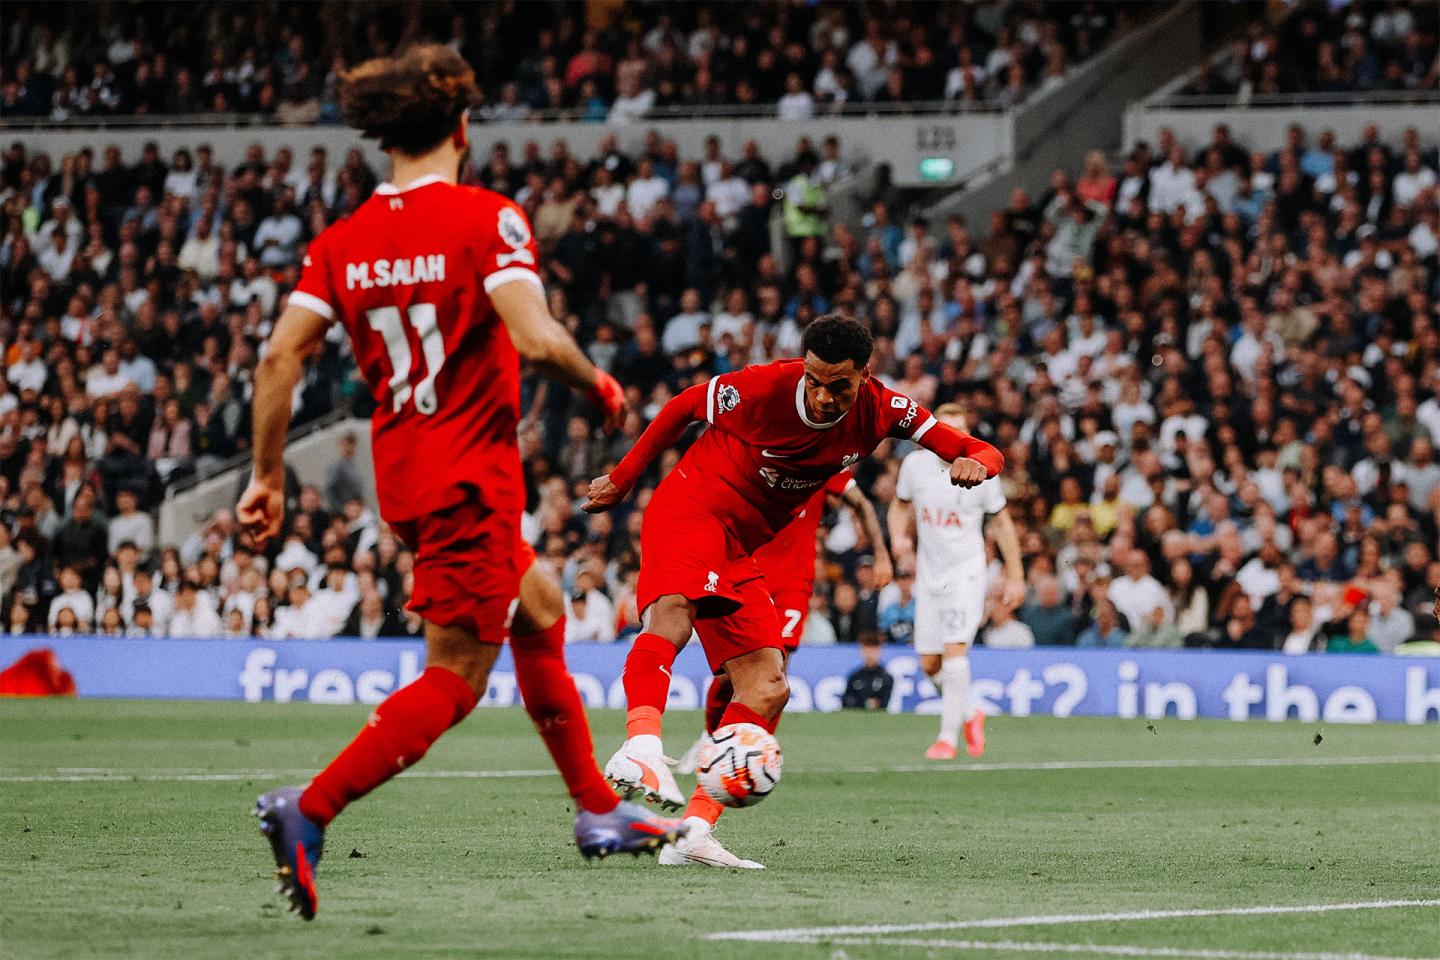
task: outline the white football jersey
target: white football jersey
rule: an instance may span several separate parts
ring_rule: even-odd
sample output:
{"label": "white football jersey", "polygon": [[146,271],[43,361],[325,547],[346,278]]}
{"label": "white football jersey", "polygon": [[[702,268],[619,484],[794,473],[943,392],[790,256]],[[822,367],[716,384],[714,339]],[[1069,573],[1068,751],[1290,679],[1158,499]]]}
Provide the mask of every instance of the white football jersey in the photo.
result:
{"label": "white football jersey", "polygon": [[902,463],[897,481],[896,496],[913,504],[916,522],[917,586],[939,587],[961,578],[983,576],[986,564],[983,525],[986,515],[997,513],[1007,505],[999,477],[990,478],[973,488],[963,488],[951,484],[948,464],[932,452],[921,449],[909,454]]}

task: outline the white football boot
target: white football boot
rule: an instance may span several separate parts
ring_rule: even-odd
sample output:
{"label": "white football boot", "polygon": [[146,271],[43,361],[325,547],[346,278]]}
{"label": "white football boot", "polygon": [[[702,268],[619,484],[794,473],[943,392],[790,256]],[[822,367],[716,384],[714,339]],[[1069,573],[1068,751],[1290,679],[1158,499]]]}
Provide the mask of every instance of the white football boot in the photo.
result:
{"label": "white football boot", "polygon": [[683,775],[694,775],[698,763],[698,758],[701,747],[705,741],[706,735],[702,734],[678,760],[676,766],[676,771]]}
{"label": "white football boot", "polygon": [[660,737],[652,735],[640,735],[628,739],[606,764],[604,771],[606,777],[619,791],[625,799],[630,800],[640,797],[667,810],[682,808],[686,802],[669,767],[675,762],[664,756]]}
{"label": "white football boot", "polygon": [[663,847],[656,860],[660,865],[683,866],[702,866],[756,870],[766,869],[763,864],[738,857],[723,847],[713,835],[711,824],[699,817],[687,817],[682,822],[687,829],[685,834],[677,841]]}

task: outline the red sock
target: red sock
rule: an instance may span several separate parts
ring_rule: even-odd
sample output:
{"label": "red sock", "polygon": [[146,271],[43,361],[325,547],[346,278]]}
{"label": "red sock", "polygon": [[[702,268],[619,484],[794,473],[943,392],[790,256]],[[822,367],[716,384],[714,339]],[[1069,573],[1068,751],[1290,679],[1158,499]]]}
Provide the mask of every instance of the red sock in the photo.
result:
{"label": "red sock", "polygon": [[581,809],[595,813],[607,813],[618,805],[619,799],[606,782],[595,762],[593,742],[580,695],[566,666],[563,653],[565,620],[563,616],[551,627],[532,634],[514,634],[511,640],[517,683],[526,708],[575,802]]}
{"label": "red sock", "polygon": [[657,634],[643,632],[635,640],[627,657],[623,673],[623,684],[627,700],[627,738],[642,735],[660,735],[662,727],[661,719],[667,702],[670,680],[670,670],[679,651],[674,644]]}
{"label": "red sock", "polygon": [[749,707],[737,701],[732,701],[726,708],[720,720],[720,727],[736,723],[750,723],[760,726],[768,732],[773,733],[779,718],[770,719],[763,716]]}
{"label": "red sock", "polygon": [[705,707],[705,726],[706,732],[712,732],[720,726],[722,717],[733,696],[733,688],[727,676],[722,675],[713,679],[708,689]]}
{"label": "red sock", "polygon": [[717,822],[724,810],[723,806],[714,800],[701,788],[697,786],[689,801],[683,815],[685,817],[699,817],[705,820],[713,826]]}
{"label": "red sock", "polygon": [[303,814],[323,827],[348,805],[422,759],[430,746],[447,730],[469,714],[479,699],[464,679],[450,670],[430,666],[412,683],[394,692],[376,708],[367,724],[354,739],[324,770],[317,774],[301,796],[300,805]]}

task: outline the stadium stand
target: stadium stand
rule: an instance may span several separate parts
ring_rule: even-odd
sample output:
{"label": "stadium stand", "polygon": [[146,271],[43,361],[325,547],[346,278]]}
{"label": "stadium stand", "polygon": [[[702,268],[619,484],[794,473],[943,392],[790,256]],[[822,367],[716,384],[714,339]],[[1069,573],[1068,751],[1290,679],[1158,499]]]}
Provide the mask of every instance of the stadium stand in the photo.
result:
{"label": "stadium stand", "polygon": [[[808,319],[835,308],[867,316],[879,337],[875,370],[924,402],[963,401],[1008,454],[1007,491],[1021,519],[1034,596],[1018,620],[1051,642],[1321,646],[1355,610],[1374,609],[1367,636],[1383,650],[1414,633],[1440,571],[1434,552],[1440,481],[1431,438],[1440,430],[1440,343],[1437,339],[1435,156],[1408,130],[1394,143],[1306,146],[1253,157],[1223,134],[1193,158],[1173,143],[1135,151],[1114,175],[1094,156],[1077,179],[1058,173],[1050,193],[997,210],[983,239],[963,224],[900,223],[878,197],[864,233],[799,238],[794,269],[778,274],[766,229],[773,185],[822,167],[807,158],[673,161],[665,156],[554,157],[534,169],[511,169],[492,156],[476,177],[517,195],[545,243],[553,310],[630,389],[637,412],[613,442],[597,442],[569,396],[531,380],[524,434],[535,491],[529,534],[586,605],[575,632],[599,639],[634,628],[633,582],[639,509],[613,518],[578,515],[574,500],[586,481],[620,455],[667,396],[708,373],[792,353]],[[376,176],[353,162],[332,173],[315,157],[300,190],[284,156],[254,156],[233,171],[146,155],[130,166],[110,156],[93,175],[85,157],[39,158],[13,146],[5,158],[6,382],[0,478],[13,535],[4,547],[8,622],[17,630],[96,621],[101,632],[168,628],[334,635],[363,598],[373,620],[404,629],[393,608],[405,594],[406,554],[349,495],[343,465],[331,490],[301,489],[287,542],[272,559],[251,556],[223,514],[189,544],[159,547],[143,511],[169,480],[244,448],[247,374],[310,233],[366,195]],[[850,640],[903,622],[901,589],[874,591],[862,535],[841,518],[829,530],[816,637]],[[348,359],[338,339],[317,363],[300,409],[310,417],[344,399]],[[892,496],[897,448],[861,465],[861,481],[884,508]],[[1112,598],[1121,616],[1100,632],[1081,628],[1107,618]],[[1134,608],[1134,595],[1154,595],[1154,608]]]}
{"label": "stadium stand", "polygon": [[1227,54],[1208,64],[1182,89],[1185,94],[1244,101],[1287,94],[1304,94],[1309,102],[1370,97],[1440,89],[1440,52],[1436,52],[1440,29],[1440,12],[1434,4],[1387,3],[1379,4],[1297,5],[1293,13],[1272,27],[1254,24],[1244,37],[1236,39]]}
{"label": "stadium stand", "polygon": [[[1019,611],[992,610],[991,642],[1378,651],[1435,631],[1430,598],[1440,582],[1440,312],[1440,214],[1433,133],[1387,129],[1350,144],[1297,126],[1283,150],[1257,153],[1222,129],[1198,152],[1165,135],[1115,161],[1093,153],[1033,196],[1018,192],[984,222],[925,222],[884,182],[863,198],[864,218],[853,226],[801,210],[794,198],[823,195],[846,175],[841,143],[803,143],[786,156],[712,149],[687,157],[659,131],[633,151],[606,140],[589,156],[496,146],[468,175],[522,203],[541,242],[551,305],[596,361],[624,382],[636,411],[614,439],[596,440],[582,403],[535,377],[525,379],[523,438],[532,490],[526,533],[571,596],[572,639],[609,640],[635,631],[634,586],[643,490],[627,511],[591,517],[576,510],[587,481],[623,454],[668,396],[713,373],[794,353],[805,324],[831,309],[863,316],[878,335],[874,372],[927,404],[958,400],[1007,455],[1006,491],[1020,529],[1032,591]],[[15,142],[4,152],[0,281],[5,374],[0,414],[0,586],[9,630],[145,635],[384,636],[416,631],[402,609],[412,558],[362,502],[350,454],[341,453],[323,487],[294,485],[289,532],[268,556],[256,556],[224,510],[185,543],[158,543],[151,511],[164,491],[242,455],[248,441],[248,378],[310,237],[367,198],[381,176],[357,149],[343,157],[254,146],[241,163],[219,167],[201,139],[169,156],[104,148],[50,156]],[[907,632],[908,583],[876,590],[865,536],[840,514],[827,522],[809,643]],[[155,65],[147,37],[175,37],[176,24],[100,23],[94,39],[56,51],[55,9],[20,6],[34,70],[116,56]],[[1026,26],[1036,7],[1011,7],[985,57],[1036,37],[1078,55],[1120,25],[1114,6],[1088,3]],[[299,421],[366,409],[342,335],[313,364],[298,402]],[[294,39],[318,34],[288,17],[325,17],[333,4],[262,16],[252,33],[272,64],[324,62]],[[857,465],[858,479],[883,513],[892,501],[900,444]],[[660,4],[640,35],[641,60],[664,54],[672,28],[690,52],[697,31]],[[580,19],[538,45],[586,43]],[[978,38],[990,6],[958,8]],[[858,20],[835,48],[853,52],[867,28]],[[227,23],[221,5],[186,36]],[[484,36],[488,6],[465,29]],[[824,34],[828,12],[802,33]]]}
{"label": "stadium stand", "polygon": [[991,103],[1012,107],[1037,90],[1059,82],[1068,65],[1091,55],[1133,22],[1136,8],[1108,0],[1069,3],[959,4],[901,12],[860,4],[818,6],[763,2],[724,5],[723,13],[707,5],[671,2],[639,5],[589,4],[432,3],[388,7],[337,2],[310,4],[96,5],[13,4],[4,40],[6,60],[0,115],[65,120],[172,114],[249,114],[289,123],[338,123],[335,81],[342,66],[422,38],[450,43],[475,66],[487,101],[480,114],[495,121],[558,118],[618,122],[707,108],[761,112],[794,120],[862,104],[913,111],[918,103]]}

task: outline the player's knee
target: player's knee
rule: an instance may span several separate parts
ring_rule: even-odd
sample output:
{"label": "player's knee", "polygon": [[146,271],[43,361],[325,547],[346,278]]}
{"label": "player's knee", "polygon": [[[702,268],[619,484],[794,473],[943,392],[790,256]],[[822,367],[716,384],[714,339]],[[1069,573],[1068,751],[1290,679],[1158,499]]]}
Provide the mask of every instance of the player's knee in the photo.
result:
{"label": "player's knee", "polygon": [[646,611],[646,631],[662,637],[679,646],[683,646],[689,639],[693,628],[694,618],[692,604],[687,598],[677,595],[667,595],[656,600]]}
{"label": "player's knee", "polygon": [[756,698],[761,706],[761,712],[769,716],[777,716],[784,708],[790,696],[790,689],[786,675],[782,670],[756,679]]}
{"label": "player's knee", "polygon": [[927,675],[932,677],[938,674],[942,665],[942,660],[941,656],[932,654],[924,654],[919,657],[919,662],[922,669]]}

